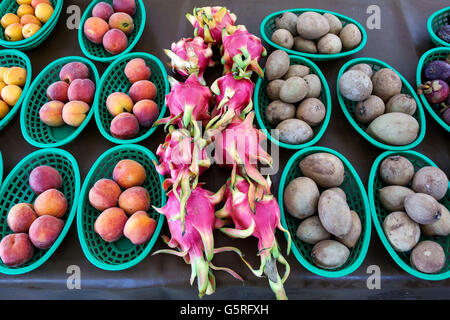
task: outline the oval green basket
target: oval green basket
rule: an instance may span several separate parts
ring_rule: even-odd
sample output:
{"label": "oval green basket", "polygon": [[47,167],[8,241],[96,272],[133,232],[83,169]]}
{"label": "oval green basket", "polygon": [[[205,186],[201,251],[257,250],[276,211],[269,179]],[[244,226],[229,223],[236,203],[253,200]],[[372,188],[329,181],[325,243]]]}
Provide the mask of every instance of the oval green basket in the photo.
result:
{"label": "oval green basket", "polygon": [[92,10],[97,3],[102,2],[106,2],[112,5],[113,0],[96,0],[91,2],[85,11],[81,19],[78,34],[78,40],[83,54],[90,59],[105,63],[110,62],[130,52],[135,46],[139,40],[145,28],[146,16],[146,12],[144,4],[141,0],[135,0],[136,4],[136,12],[133,17],[134,23],[134,29],[131,34],[127,35],[128,41],[128,47],[122,52],[116,55],[114,55],[105,50],[102,44],[96,44],[87,39],[84,33],[83,27],[86,20],[92,16]]}
{"label": "oval green basket", "polygon": [[[271,46],[277,49],[285,51],[290,55],[302,56],[314,61],[321,61],[334,60],[346,57],[360,51],[367,44],[367,34],[363,26],[355,20],[341,14],[326,10],[310,8],[300,8],[298,9],[291,9],[275,12],[267,16],[262,22],[260,26],[260,32],[264,40]],[[313,11],[321,14],[328,13],[335,15],[340,20],[344,27],[346,24],[353,23],[360,29],[362,38],[360,44],[355,48],[351,50],[345,51],[335,54],[315,54],[302,52],[282,47],[272,41],[271,38],[276,29],[276,18],[287,12],[291,12],[298,15],[308,11]]]}
{"label": "oval green basket", "polygon": [[[278,199],[280,206],[282,225],[288,230],[291,235],[292,241],[292,251],[299,262],[308,270],[320,276],[329,277],[341,277],[349,274],[356,270],[362,263],[367,253],[370,241],[371,231],[371,221],[369,204],[364,186],[356,171],[347,159],[339,153],[329,148],[315,146],[301,150],[294,154],[288,162],[282,174],[278,192]],[[323,269],[314,265],[311,255],[313,245],[305,243],[295,236],[299,224],[301,220],[294,217],[289,214],[284,206],[284,191],[286,186],[295,178],[303,176],[298,164],[302,159],[311,154],[322,152],[330,153],[338,157],[343,163],[345,170],[345,177],[343,182],[340,187],[345,191],[347,198],[347,202],[350,208],[359,214],[362,226],[361,235],[355,247],[350,249],[350,255],[345,264],[338,268],[330,270]]]}
{"label": "oval green basket", "polygon": [[26,54],[17,50],[11,49],[6,49],[4,50],[0,50],[0,66],[9,67],[17,66],[26,69],[27,73],[26,83],[22,89],[22,93],[19,99],[16,104],[12,107],[8,113],[4,118],[0,120],[0,130],[2,130],[13,118],[20,108],[23,102],[28,90],[30,86],[32,75],[32,68],[30,60]]}
{"label": "oval green basket", "polygon": [[[1,27],[0,38],[0,46],[7,48],[17,49],[24,50],[30,50],[38,46],[48,37],[55,27],[57,23],[62,10],[63,4],[63,0],[50,0],[54,11],[50,18],[32,37],[25,39],[17,41],[7,41],[4,34],[4,28]],[[0,17],[7,13],[16,13],[19,6],[16,0],[4,0],[0,5]]]}
{"label": "oval green basket", "polygon": [[318,99],[322,101],[326,109],[326,116],[320,125],[312,127],[314,135],[313,139],[302,144],[295,145],[282,142],[272,136],[269,130],[275,129],[276,126],[271,125],[267,120],[265,113],[267,107],[271,102],[268,98],[266,92],[266,87],[269,82],[264,78],[259,78],[255,86],[254,97],[255,112],[258,124],[270,141],[284,148],[291,149],[300,149],[311,146],[318,142],[325,132],[330,120],[332,107],[330,90],[326,80],[323,74],[317,65],[308,59],[298,56],[289,56],[290,58],[291,65],[296,65],[301,64],[309,67],[312,74],[316,74],[320,78],[322,86],[322,90]]}
{"label": "oval green basket", "polygon": [[[438,47],[428,51],[424,53],[419,61],[416,74],[416,81],[418,87],[422,82],[422,71],[425,65],[431,61],[440,60],[444,60],[450,53],[450,48],[442,47]],[[450,125],[445,122],[436,112],[435,110],[439,110],[440,107],[439,104],[430,105],[430,104],[427,100],[423,94],[421,94],[420,98],[423,104],[432,117],[434,118],[436,122],[448,132],[450,132]]]}
{"label": "oval green basket", "polygon": [[157,226],[153,235],[148,243],[140,245],[134,245],[127,238],[123,237],[115,242],[109,243],[103,240],[94,230],[94,224],[96,219],[101,212],[92,207],[89,202],[88,195],[89,191],[98,179],[107,178],[112,179],[113,169],[118,162],[123,159],[129,159],[134,160],[143,165],[146,170],[147,178],[142,186],[147,189],[150,195],[152,207],[161,207],[165,205],[166,201],[166,196],[162,186],[163,181],[163,177],[157,173],[154,162],[158,161],[153,153],[146,148],[139,145],[122,145],[111,148],[99,157],[90,170],[84,182],[78,204],[77,223],[78,236],[84,253],[88,260],[96,266],[102,269],[112,271],[123,270],[132,267],[147,257],[152,248],[157,240],[165,218],[152,208],[147,212],[151,217],[157,221]]}
{"label": "oval green basket", "polygon": [[427,29],[433,43],[438,46],[450,47],[450,43],[448,43],[439,38],[436,33],[440,27],[441,26],[445,24],[450,24],[450,7],[446,7],[436,12],[429,17],[427,21]]}
{"label": "oval green basket", "polygon": [[[410,261],[410,252],[403,253],[395,251],[384,234],[382,224],[385,218],[390,212],[386,210],[381,206],[377,190],[387,185],[379,177],[378,170],[379,166],[383,159],[392,155],[400,155],[411,161],[414,167],[415,171],[425,166],[433,166],[437,167],[435,163],[424,155],[414,151],[403,151],[399,152],[387,151],[378,156],[371,168],[368,185],[368,194],[372,217],[376,230],[386,249],[394,260],[403,270],[416,277],[427,280],[441,280],[450,278],[450,236],[442,237],[427,237],[422,234],[419,241],[430,240],[437,242],[442,245],[446,254],[446,265],[440,273],[436,274],[428,274],[420,272],[412,267]],[[450,183],[449,190],[444,198],[438,201],[447,208],[450,208]]]}
{"label": "oval green basket", "polygon": [[386,63],[377,59],[364,57],[362,58],[357,58],[349,61],[343,65],[338,74],[337,84],[344,72],[354,65],[361,63],[369,64],[374,72],[375,72],[382,68],[389,68],[396,72],[402,82],[402,88],[401,93],[407,94],[413,97],[417,104],[417,109],[413,117],[419,122],[419,132],[417,138],[410,144],[399,146],[390,145],[376,140],[367,134],[365,130],[369,126],[358,121],[354,114],[356,102],[351,101],[345,98],[340,94],[338,85],[337,86],[337,96],[341,107],[345,116],[350,123],[362,137],[366,139],[370,143],[375,146],[382,149],[395,151],[396,150],[407,150],[415,147],[420,144],[424,137],[425,136],[426,128],[425,114],[421,105],[420,100],[415,91],[402,75],[389,65]]}
{"label": "oval green basket", "polygon": [[35,248],[33,258],[24,264],[16,267],[7,267],[0,259],[0,273],[12,275],[29,272],[39,267],[49,259],[61,243],[66,235],[76,214],[76,206],[80,190],[80,176],[78,164],[75,159],[69,152],[59,149],[41,149],[30,154],[18,163],[15,167],[5,179],[0,190],[0,238],[4,237],[12,232],[8,226],[6,220],[9,209],[14,205],[20,203],[33,203],[36,197],[37,197],[28,184],[29,174],[35,167],[43,165],[51,166],[58,170],[62,177],[63,181],[62,191],[66,197],[68,204],[68,209],[66,213],[62,218],[65,223],[63,230],[53,245],[48,249],[39,249]]}
{"label": "oval green basket", "polygon": [[111,64],[104,73],[100,81],[95,101],[97,107],[95,110],[95,117],[97,125],[102,135],[107,139],[116,144],[130,144],[139,142],[149,137],[156,129],[156,127],[150,128],[141,127],[136,137],[131,139],[120,139],[113,137],[110,131],[110,124],[114,117],[108,112],[106,105],[106,101],[109,95],[115,92],[123,92],[128,94],[131,84],[125,75],[124,68],[129,61],[135,58],[142,58],[151,70],[151,76],[150,81],[154,83],[157,89],[157,97],[153,100],[158,106],[160,110],[159,119],[163,117],[166,111],[165,96],[170,92],[170,86],[167,77],[167,73],[163,65],[159,59],[151,54],[140,52],[133,52],[120,57]]}
{"label": "oval green basket", "polygon": [[59,147],[71,142],[83,131],[92,117],[96,108],[96,101],[95,97],[86,118],[79,127],[73,127],[68,125],[64,125],[59,127],[50,127],[41,121],[39,115],[39,111],[42,106],[49,101],[46,95],[46,91],[49,85],[60,80],[59,73],[63,66],[70,62],[82,62],[90,69],[90,79],[96,84],[96,91],[95,96],[98,96],[99,79],[99,75],[95,65],[86,58],[77,56],[70,56],[55,60],[46,67],[35,79],[31,85],[24,100],[23,106],[20,117],[21,130],[24,137],[31,145],[41,148],[54,147]]}

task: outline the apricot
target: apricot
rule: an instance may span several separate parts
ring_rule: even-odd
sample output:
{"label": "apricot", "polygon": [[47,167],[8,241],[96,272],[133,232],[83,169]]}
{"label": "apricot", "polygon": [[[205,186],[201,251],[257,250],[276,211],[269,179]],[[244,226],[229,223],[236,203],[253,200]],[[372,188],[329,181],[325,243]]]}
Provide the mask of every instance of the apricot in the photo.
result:
{"label": "apricot", "polygon": [[92,10],[92,16],[100,18],[106,21],[113,15],[114,11],[111,5],[105,2],[100,2],[96,4]]}
{"label": "apricot", "polygon": [[2,27],[6,29],[9,25],[11,25],[15,23],[19,23],[20,21],[20,19],[16,14],[12,13],[7,13],[1,18],[0,22]]}
{"label": "apricot", "polygon": [[118,115],[111,121],[110,130],[111,134],[116,138],[121,139],[130,139],[134,137],[138,134],[139,130],[139,123],[135,115],[130,113],[125,112]]}
{"label": "apricot", "polygon": [[26,14],[20,18],[20,23],[24,26],[27,24],[31,23],[35,24],[39,26],[42,26],[42,24],[40,20],[35,16],[30,14]]}
{"label": "apricot", "polygon": [[109,26],[107,22],[100,18],[96,17],[89,17],[85,22],[83,29],[87,39],[96,44],[101,44],[103,39],[105,35],[108,31],[109,30]]}
{"label": "apricot", "polygon": [[120,196],[118,201],[119,207],[123,209],[126,213],[130,215],[138,211],[147,211],[150,207],[150,196],[147,190],[140,186],[136,186],[125,190]]}
{"label": "apricot", "polygon": [[131,216],[126,223],[124,227],[124,234],[133,244],[138,245],[145,243],[150,240],[156,228],[156,222],[153,218],[149,217],[145,211],[138,211]]}
{"label": "apricot", "polygon": [[145,169],[141,164],[134,160],[129,159],[120,160],[116,165],[113,170],[113,180],[117,182],[121,187],[127,189],[136,186],[141,186],[147,178]]}
{"label": "apricot", "polygon": [[121,208],[114,207],[105,210],[98,216],[94,224],[94,229],[96,233],[98,233],[103,240],[109,242],[113,242],[119,240],[123,235],[123,231],[125,224],[127,220],[127,216]]}
{"label": "apricot", "polygon": [[63,121],[67,124],[73,127],[79,127],[83,122],[85,120],[90,109],[90,107],[87,103],[83,101],[79,101],[75,100],[76,101],[71,101],[65,104],[63,108],[63,114],[62,112]]}
{"label": "apricot", "polygon": [[55,100],[60,101],[64,103],[68,101],[68,93],[69,85],[67,82],[63,81],[59,81],[52,83],[47,89],[46,94],[49,100]]}
{"label": "apricot", "polygon": [[132,33],[134,29],[134,23],[133,19],[129,14],[122,12],[119,12],[112,14],[108,21],[108,23],[111,29],[115,28],[120,30],[124,32],[127,36],[128,35]]}
{"label": "apricot", "polygon": [[47,249],[51,247],[57,239],[61,233],[64,227],[64,221],[56,217],[48,215],[44,215],[37,218],[31,225],[29,231],[29,235],[30,239],[34,246],[40,249]]}
{"label": "apricot", "polygon": [[60,218],[64,216],[67,210],[68,206],[67,201],[63,193],[55,189],[49,189],[40,194],[36,199],[34,203],[34,207],[35,211],[38,216],[48,215]]}
{"label": "apricot", "polygon": [[3,75],[3,80],[7,85],[11,85],[24,86],[26,82],[27,73],[26,69],[19,67],[11,67],[7,69]]}
{"label": "apricot", "polygon": [[29,176],[29,185],[32,190],[38,195],[48,190],[53,189],[58,189],[62,187],[62,178],[58,170],[50,166],[36,166],[31,172]]}
{"label": "apricot", "polygon": [[2,119],[9,113],[10,109],[7,103],[6,103],[2,100],[0,100],[0,119]]}
{"label": "apricot", "polygon": [[54,100],[55,101],[51,101],[44,104],[39,111],[39,116],[41,121],[47,125],[53,127],[58,127],[64,125],[65,123],[62,117],[63,107],[64,109],[64,103],[60,101]]}
{"label": "apricot", "polygon": [[124,71],[126,76],[132,84],[140,80],[149,80],[151,76],[151,69],[146,65],[145,61],[141,58],[136,58],[131,60],[130,60],[125,67]]}
{"label": "apricot", "polygon": [[27,4],[23,4],[19,6],[17,10],[17,14],[20,18],[21,17],[25,15],[34,15],[35,11],[31,5]]}
{"label": "apricot", "polygon": [[10,68],[7,67],[0,67],[0,81],[3,81],[3,76],[5,72]]}
{"label": "apricot", "polygon": [[106,105],[109,112],[114,117],[123,112],[131,112],[133,108],[133,102],[132,100],[127,94],[119,92],[115,92],[111,94],[110,94],[107,99],[106,101]]}
{"label": "apricot", "polygon": [[34,248],[32,244],[28,235],[24,233],[18,233],[16,234],[10,234],[6,236],[1,240],[0,245],[0,257],[4,264],[10,267],[18,266],[25,263],[30,260],[33,256],[34,252]]}
{"label": "apricot", "polygon": [[1,97],[4,102],[5,102],[10,106],[14,106],[17,102],[22,94],[22,90],[19,86],[15,85],[6,85],[1,91]]}
{"label": "apricot", "polygon": [[132,85],[129,90],[129,95],[133,101],[135,103],[141,100],[147,99],[149,100],[153,100],[156,98],[157,94],[157,89],[155,85],[151,81],[147,80],[139,80],[132,84]]}
{"label": "apricot", "polygon": [[145,127],[151,127],[153,124],[157,119],[159,115],[159,109],[157,105],[154,101],[150,100],[142,100],[135,104],[133,108],[133,112],[136,117],[138,120],[140,126]]}
{"label": "apricot", "polygon": [[31,23],[24,25],[24,27],[22,29],[23,36],[25,39],[29,38],[35,34],[39,31],[40,27],[39,25],[32,23]]}
{"label": "apricot", "polygon": [[27,233],[30,227],[34,220],[36,220],[37,216],[33,209],[33,205],[26,203],[20,203],[13,206],[9,211],[7,217],[7,223],[11,230],[16,233]]}
{"label": "apricot", "polygon": [[0,93],[1,91],[6,85],[1,79],[0,82]]}
{"label": "apricot", "polygon": [[113,0],[113,7],[116,13],[117,12],[124,12],[132,16],[135,14],[136,10],[136,5],[135,0]]}
{"label": "apricot", "polygon": [[75,79],[70,85],[68,89],[68,97],[69,101],[74,101],[76,100],[85,102],[90,105],[93,101],[95,93],[95,86],[94,82],[89,79]]}
{"label": "apricot", "polygon": [[19,23],[14,23],[10,25],[5,29],[5,36],[8,41],[18,41],[23,39],[23,35],[22,32],[23,26]]}
{"label": "apricot", "polygon": [[49,4],[45,3],[41,3],[36,6],[34,14],[41,22],[46,23],[51,17],[54,11],[53,7]]}
{"label": "apricot", "polygon": [[122,52],[127,48],[128,44],[128,39],[125,33],[122,31],[118,29],[111,29],[105,33],[102,42],[105,49],[105,50],[114,55],[116,55]]}
{"label": "apricot", "polygon": [[89,78],[90,74],[90,72],[88,68],[84,63],[80,62],[72,62],[65,64],[60,71],[59,76],[61,80],[66,82],[70,84],[70,83],[76,79],[85,79]]}
{"label": "apricot", "polygon": [[35,10],[37,6],[38,5],[42,3],[45,3],[51,5],[51,2],[48,0],[33,0],[31,1],[31,5]]}
{"label": "apricot", "polygon": [[98,210],[102,211],[112,207],[116,207],[120,194],[121,194],[121,190],[119,186],[115,181],[108,179],[99,179],[89,191],[89,201],[92,206]]}
{"label": "apricot", "polygon": [[17,2],[19,5],[26,4],[31,5],[32,1],[33,0],[17,0]]}

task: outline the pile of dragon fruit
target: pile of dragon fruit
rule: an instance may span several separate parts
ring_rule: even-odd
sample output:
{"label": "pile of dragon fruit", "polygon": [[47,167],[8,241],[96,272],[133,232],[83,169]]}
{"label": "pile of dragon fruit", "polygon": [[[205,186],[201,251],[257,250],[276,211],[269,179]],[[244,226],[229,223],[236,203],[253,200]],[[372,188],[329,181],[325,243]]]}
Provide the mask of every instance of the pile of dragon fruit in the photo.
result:
{"label": "pile of dragon fruit", "polygon": [[[237,17],[224,7],[195,8],[192,14],[185,15],[194,28],[194,37],[182,39],[172,44],[171,50],[165,51],[171,61],[171,67],[185,79],[182,83],[170,77],[171,91],[166,97],[166,104],[171,113],[169,117],[159,120],[156,124],[164,124],[167,135],[164,143],[159,146],[157,153],[159,157],[158,172],[166,177],[163,186],[169,198],[164,207],[156,210],[166,217],[171,236],[162,238],[171,249],[160,250],[154,253],[169,253],[183,258],[191,267],[191,286],[197,277],[199,296],[214,294],[216,286],[213,270],[226,271],[239,280],[244,281],[238,274],[229,268],[215,266],[212,262],[214,254],[229,251],[236,252],[257,277],[266,276],[273,291],[278,299],[287,299],[283,285],[289,274],[289,265],[283,256],[275,237],[276,228],[290,235],[281,225],[278,202],[270,190],[271,182],[269,178],[262,175],[259,165],[271,166],[272,158],[260,145],[266,141],[266,136],[254,126],[253,98],[254,84],[251,79],[253,72],[262,77],[263,71],[259,64],[259,59],[267,54],[259,38],[252,34],[242,25],[235,25]],[[258,240],[258,254],[262,260],[259,269],[253,269],[243,256],[239,249],[232,247],[214,248],[214,232],[215,228],[233,238],[244,239],[254,235]],[[214,162],[230,170],[230,177],[219,191],[215,193],[205,189],[198,179]],[[214,47],[220,49],[223,76],[214,81],[211,88],[207,87],[203,77],[205,70],[216,63],[212,60]],[[282,277],[278,273],[277,262],[284,265],[285,271]],[[214,157],[208,157],[208,149],[214,146]],[[215,206],[221,203],[223,207],[216,212]],[[290,237],[286,252],[290,251]]]}

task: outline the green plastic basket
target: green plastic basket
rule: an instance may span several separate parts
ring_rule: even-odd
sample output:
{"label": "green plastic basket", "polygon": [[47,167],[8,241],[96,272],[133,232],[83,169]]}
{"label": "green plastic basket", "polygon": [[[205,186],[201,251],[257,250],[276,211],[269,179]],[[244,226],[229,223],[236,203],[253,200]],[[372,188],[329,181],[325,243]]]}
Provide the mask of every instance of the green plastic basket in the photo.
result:
{"label": "green plastic basket", "polygon": [[255,112],[258,124],[262,130],[267,136],[270,141],[284,148],[291,149],[302,149],[313,145],[319,141],[325,132],[330,120],[332,107],[330,90],[323,74],[317,65],[311,61],[303,57],[297,56],[289,56],[290,58],[291,65],[297,65],[301,64],[309,67],[312,74],[316,74],[320,78],[322,86],[321,94],[318,99],[322,101],[326,109],[326,116],[320,125],[312,127],[314,135],[313,139],[305,143],[296,145],[285,143],[280,141],[270,134],[269,130],[275,129],[276,126],[274,126],[267,121],[265,114],[267,107],[271,102],[268,98],[266,92],[266,87],[269,82],[264,78],[259,78],[257,81],[254,93],[254,98]]}
{"label": "green plastic basket", "polygon": [[0,66],[11,67],[15,66],[25,68],[27,72],[27,76],[25,85],[22,89],[22,93],[19,99],[16,104],[12,107],[8,113],[4,118],[0,120],[0,131],[11,121],[20,108],[30,86],[32,75],[32,68],[30,60],[26,54],[17,50],[11,49],[6,49],[4,50],[0,50]]}
{"label": "green plastic basket", "polygon": [[427,29],[433,43],[438,46],[450,47],[450,43],[447,43],[437,36],[437,32],[439,28],[443,25],[448,24],[450,24],[450,7],[446,7],[436,12],[429,17],[427,21]]}
{"label": "green plastic basket", "polygon": [[60,147],[74,140],[85,128],[92,117],[96,108],[96,98],[93,102],[86,118],[80,126],[76,128],[68,125],[64,125],[59,127],[52,127],[47,125],[40,120],[39,111],[42,106],[49,101],[46,94],[46,91],[50,84],[60,80],[59,73],[63,66],[70,62],[82,62],[89,68],[91,80],[96,84],[96,96],[98,95],[99,79],[99,75],[95,65],[86,58],[77,56],[69,56],[54,61],[47,66],[35,79],[31,85],[25,97],[20,117],[21,130],[24,137],[31,145],[41,148],[54,147]]}
{"label": "green plastic basket", "polygon": [[[371,233],[371,221],[369,204],[364,186],[356,171],[347,159],[338,152],[328,148],[314,146],[299,151],[293,155],[287,164],[282,174],[278,194],[278,200],[280,205],[282,225],[288,230],[291,235],[292,241],[292,249],[297,260],[308,270],[320,276],[329,277],[341,277],[349,274],[356,270],[362,263],[366,255],[369,245]],[[323,269],[316,266],[313,262],[311,255],[313,245],[305,243],[296,237],[296,231],[301,221],[288,213],[284,206],[284,190],[289,183],[296,178],[303,176],[298,163],[307,156],[318,152],[323,152],[330,153],[338,157],[343,163],[345,170],[345,177],[343,182],[340,187],[345,191],[347,198],[347,202],[350,208],[359,214],[362,226],[361,235],[355,247],[350,250],[350,255],[345,264],[338,268],[330,270]],[[323,188],[320,188],[321,193]]]}
{"label": "green plastic basket", "polygon": [[[414,151],[403,151],[399,152],[387,151],[378,156],[371,168],[368,185],[368,193],[372,217],[376,230],[386,249],[394,260],[403,270],[416,277],[427,280],[441,280],[450,278],[450,236],[442,237],[427,237],[422,234],[419,241],[430,240],[437,242],[443,247],[446,255],[446,265],[440,273],[434,274],[428,274],[420,272],[412,267],[410,261],[410,252],[403,253],[395,251],[389,242],[384,233],[382,226],[384,219],[390,212],[384,209],[380,203],[378,189],[382,188],[387,185],[383,182],[378,173],[378,168],[380,164],[386,157],[394,155],[400,155],[411,161],[414,167],[415,171],[425,166],[433,166],[437,167],[435,163],[424,155]],[[438,201],[450,210],[450,183],[449,190],[444,198]]]}
{"label": "green plastic basket", "polygon": [[64,194],[67,200],[68,206],[68,210],[62,219],[65,223],[63,230],[53,245],[48,249],[35,249],[33,258],[24,264],[16,267],[7,267],[0,259],[0,273],[12,275],[27,273],[39,267],[49,259],[63,240],[69,229],[76,213],[76,206],[80,190],[80,176],[78,164],[73,156],[65,150],[57,149],[40,149],[21,160],[6,178],[0,190],[0,238],[12,233],[7,224],[7,215],[10,208],[19,203],[33,203],[36,197],[28,183],[29,175],[35,167],[43,165],[51,166],[59,171],[62,177],[63,185],[61,190]]}
{"label": "green plastic basket", "polygon": [[425,135],[426,127],[425,115],[418,96],[415,91],[402,75],[389,65],[386,63],[377,59],[364,57],[365,58],[357,58],[349,61],[343,65],[338,74],[337,85],[341,77],[345,71],[346,71],[354,65],[362,63],[369,64],[374,72],[375,72],[382,68],[389,68],[396,72],[402,82],[402,88],[401,93],[407,94],[413,97],[417,104],[417,109],[414,115],[411,115],[419,122],[419,131],[417,139],[409,144],[401,146],[397,146],[386,144],[376,140],[367,134],[365,131],[368,125],[360,122],[357,119],[354,112],[356,103],[345,98],[340,94],[338,85],[336,86],[339,103],[347,119],[360,135],[373,145],[382,149],[395,151],[412,149],[421,143]]}
{"label": "green plastic basket", "polygon": [[[419,61],[416,74],[416,81],[418,87],[422,82],[422,71],[425,65],[432,61],[439,60],[445,60],[450,53],[450,47],[446,48],[447,47],[438,47],[428,51],[424,53]],[[440,109],[439,104],[435,104],[431,105],[427,100],[423,94],[419,96],[421,100],[426,109],[439,125],[443,127],[447,132],[450,132],[450,125],[445,122],[439,115],[436,111]]]}
{"label": "green plastic basket", "polygon": [[[335,12],[326,10],[307,8],[300,8],[298,9],[291,9],[275,12],[267,16],[262,22],[260,26],[260,31],[263,38],[269,45],[277,49],[282,50],[292,55],[302,56],[314,61],[321,61],[334,60],[346,57],[360,51],[367,44],[367,34],[363,26],[355,20]],[[344,27],[346,24],[353,23],[360,29],[362,38],[360,44],[355,48],[351,50],[345,51],[335,54],[317,54],[307,53],[285,48],[271,41],[271,38],[276,29],[276,19],[284,13],[287,12],[291,12],[298,15],[308,11],[313,11],[321,14],[328,13],[335,15],[340,20]]]}
{"label": "green plastic basket", "polygon": [[98,128],[104,137],[114,143],[119,144],[130,144],[139,142],[149,137],[156,129],[156,127],[150,128],[145,128],[141,126],[137,136],[131,139],[119,139],[112,136],[110,132],[110,124],[114,117],[108,112],[106,105],[106,101],[109,95],[115,92],[123,92],[128,94],[131,84],[124,72],[124,68],[129,61],[135,58],[142,58],[151,70],[151,76],[150,81],[153,82],[157,89],[157,97],[153,100],[158,106],[160,110],[159,119],[163,117],[166,111],[165,96],[170,92],[170,86],[167,77],[167,73],[161,61],[156,57],[150,54],[141,52],[133,52],[120,57],[111,64],[104,73],[100,81],[95,101],[97,107],[95,110],[95,117]]}
{"label": "green plastic basket", "polygon": [[[121,145],[112,148],[107,151],[94,163],[87,176],[82,187],[80,199],[78,204],[77,223],[77,228],[80,241],[83,251],[89,261],[96,266],[102,269],[112,271],[123,270],[132,267],[147,257],[152,248],[157,240],[165,218],[152,208],[165,206],[166,200],[166,196],[162,186],[163,181],[163,177],[157,173],[154,162],[158,161],[153,153],[146,148],[139,145]],[[150,195],[152,207],[148,213],[151,217],[157,221],[157,226],[153,235],[148,243],[140,245],[135,245],[125,237],[111,243],[105,242],[94,230],[94,224],[96,219],[101,212],[92,207],[89,202],[88,195],[89,191],[98,180],[104,178],[112,179],[113,170],[116,164],[123,159],[129,159],[134,160],[143,165],[146,170],[147,178],[143,185],[148,191]]]}
{"label": "green plastic basket", "polygon": [[85,11],[81,19],[80,26],[78,33],[78,39],[82,52],[90,59],[105,63],[110,62],[130,52],[135,46],[139,40],[144,30],[146,19],[146,12],[144,4],[141,0],[135,0],[136,4],[136,12],[133,17],[134,23],[134,29],[131,34],[127,35],[128,41],[128,47],[122,52],[116,55],[114,55],[105,50],[102,44],[95,44],[86,38],[83,27],[86,20],[92,16],[92,10],[97,3],[102,2],[106,2],[112,5],[113,0],[93,0]]}
{"label": "green plastic basket", "polygon": [[[4,28],[1,27],[0,38],[0,46],[8,48],[24,50],[29,50],[37,47],[48,37],[55,27],[57,23],[62,10],[63,4],[63,0],[50,0],[51,4],[54,9],[54,12],[51,17],[32,37],[18,41],[7,41],[4,34]],[[3,0],[0,6],[0,17],[7,13],[16,13],[19,6],[16,0]]]}

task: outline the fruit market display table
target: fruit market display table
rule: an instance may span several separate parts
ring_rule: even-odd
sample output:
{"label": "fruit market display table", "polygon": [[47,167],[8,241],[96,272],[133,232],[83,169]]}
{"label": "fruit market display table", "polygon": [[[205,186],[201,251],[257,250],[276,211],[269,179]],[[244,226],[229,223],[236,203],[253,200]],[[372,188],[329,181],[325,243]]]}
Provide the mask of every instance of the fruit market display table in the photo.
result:
{"label": "fruit market display table", "polygon": [[[322,0],[313,2],[304,0],[242,0],[202,1],[186,0],[180,1],[146,0],[147,20],[143,35],[133,51],[153,53],[165,63],[169,60],[162,51],[182,37],[192,37],[193,29],[185,17],[195,6],[224,5],[238,16],[237,24],[245,24],[248,30],[258,36],[260,23],[269,14],[275,11],[300,7],[325,9],[343,14],[359,21],[367,29],[368,41],[363,50],[346,59],[318,63],[328,82],[333,99],[331,121],[323,137],[316,145],[330,147],[341,153],[352,163],[366,187],[371,166],[376,158],[383,150],[375,148],[360,136],[348,122],[339,106],[336,94],[336,82],[339,69],[347,60],[359,57],[373,57],[388,63],[403,75],[415,88],[416,68],[421,55],[433,46],[427,31],[426,22],[429,16],[447,4],[441,0],[338,0]],[[136,266],[124,271],[104,271],[91,264],[83,254],[74,221],[65,239],[50,259],[38,269],[25,274],[12,276],[0,275],[0,299],[197,299],[197,289],[189,285],[190,268],[181,259],[168,255],[149,256]],[[323,278],[313,274],[300,265],[291,252],[287,259],[291,267],[291,274],[284,286],[289,299],[408,299],[417,298],[450,299],[450,280],[428,281],[413,277],[398,266],[388,253],[373,227],[368,253],[363,263],[353,274],[340,278]],[[64,5],[60,18],[51,36],[38,48],[26,52],[32,62],[33,78],[51,62],[64,56],[83,55],[79,46],[76,29],[69,30],[79,5],[82,13],[90,1],[67,0]],[[254,277],[237,255],[229,252],[214,256],[215,265],[231,267],[245,279],[244,285],[221,271],[215,272],[217,283],[216,293],[203,299],[274,299],[266,279]],[[101,136],[93,117],[87,127],[75,141],[63,147],[75,156],[80,168],[82,181],[98,156],[115,145]],[[430,158],[450,177],[450,136],[426,112],[426,134],[423,142],[414,149]],[[19,115],[0,133],[0,150],[3,156],[5,177],[21,159],[37,149],[26,142],[20,130]],[[215,231],[216,247],[231,245],[240,248],[254,268],[260,264],[256,254],[256,239],[235,240]],[[209,190],[217,190],[226,180],[229,173],[215,165],[201,177]],[[277,191],[283,167],[295,152],[280,148],[279,171],[272,178],[274,195]],[[154,152],[166,136],[161,126],[151,137],[139,143]],[[81,288],[68,289],[67,280],[78,266],[81,273]],[[381,29],[368,29],[366,21],[379,8]],[[222,72],[220,64],[206,72],[206,81],[210,85]],[[287,247],[284,236],[278,230],[277,238],[284,253]],[[159,238],[152,251],[167,247]],[[107,64],[96,63],[100,74],[107,68]],[[380,270],[381,279],[378,284],[373,270]],[[166,224],[161,234],[169,234]],[[272,49],[265,44],[270,54]]]}

